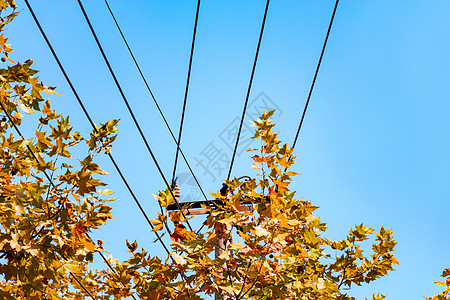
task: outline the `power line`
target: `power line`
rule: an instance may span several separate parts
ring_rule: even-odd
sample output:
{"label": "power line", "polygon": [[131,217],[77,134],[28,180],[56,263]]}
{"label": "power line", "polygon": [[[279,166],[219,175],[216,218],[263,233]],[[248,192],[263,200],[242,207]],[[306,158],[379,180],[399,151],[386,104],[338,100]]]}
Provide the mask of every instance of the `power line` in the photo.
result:
{"label": "power line", "polygon": [[90,297],[94,300],[96,299],[93,296],[86,288],[76,276],[71,272],[69,272],[69,273],[74,280],[77,281],[77,282]]}
{"label": "power line", "polygon": [[[80,0],[77,1],[82,11],[84,17],[95,40],[105,62],[112,76],[115,83],[124,102],[143,141],[157,168],[173,199],[176,199],[173,193],[171,186],[167,181],[153,153],[134,114],[129,103],[126,97],[110,64],[95,32],[92,25],[82,4]],[[193,230],[183,211],[183,210],[179,203],[176,200],[175,202],[179,207],[179,208],[190,230],[193,231]],[[159,205],[161,205],[158,200]]]}
{"label": "power line", "polygon": [[336,0],[332,15],[324,42],[319,59],[315,72],[311,86],[309,92],[305,106],[302,115],[297,131],[295,137],[292,148],[296,148],[295,147],[299,134],[300,130],[302,126],[304,119],[310,100],[315,84],[318,73],[322,60],[327,43],[331,29],[334,19],[339,0]]}
{"label": "power line", "polygon": [[257,47],[254,60],[250,79],[247,92],[243,110],[239,127],[236,141],[232,157],[228,174],[227,179],[228,181],[230,178],[235,156],[238,146],[239,140],[246,111],[249,98],[253,80],[254,75],[258,57],[261,43],[265,25],[266,18],[270,0],[267,0],[261,28]]}
{"label": "power line", "polygon": [[[113,273],[118,274],[116,270],[112,267],[106,258],[103,254],[102,252],[98,252],[102,258],[103,260],[109,268]],[[89,235],[87,232],[86,234],[90,240],[91,238],[92,242],[93,240]],[[135,296],[134,295],[133,293],[131,296],[134,300],[136,300]],[[122,283],[122,284],[124,287],[126,286]],[[138,297],[141,299],[143,298]]]}
{"label": "power line", "polygon": [[[32,9],[27,0],[25,1],[32,15],[34,20],[38,27],[55,59],[63,74],[65,78],[72,90],[78,102],[82,108],[86,116],[90,122],[94,130],[97,132],[95,125],[90,117],[73,85],[70,80],[53,48],[41,26]],[[133,199],[137,205],[149,225],[164,249],[168,255],[174,261],[172,254],[162,240],[162,236],[160,236],[157,232],[153,230],[155,228],[148,217],[144,210],[139,201],[132,190],[123,174],[114,159],[110,152],[108,155],[111,161],[119,174],[119,175],[126,186]],[[186,279],[184,274],[181,274],[182,277]],[[102,253],[101,256],[105,259]]]}
{"label": "power line", "polygon": [[[90,116],[77,92],[67,74],[58,57],[46,35],[42,28],[29,3],[28,0],[25,1],[32,15],[34,20],[37,25],[53,56],[64,76],[76,98],[84,113],[87,118],[91,124],[94,131],[97,132],[97,130]],[[120,169],[114,159],[110,152],[108,155],[110,159],[130,194],[151,228],[154,229],[154,227],[134,193]],[[170,255],[170,252],[167,247],[162,240],[160,235],[157,232],[153,231],[162,245],[165,251]]]}
{"label": "power line", "polygon": [[179,133],[177,144],[177,148],[175,158],[172,179],[172,184],[174,184],[175,175],[177,166],[178,154],[179,152],[182,133],[184,118],[187,99],[189,87],[190,78],[193,55],[195,43],[196,34],[200,4],[200,0],[198,0],[197,4],[196,13],[193,32],[191,47],[190,52],[190,56],[188,70],[186,83],[185,90],[184,99],[180,124]]}
{"label": "power line", "polygon": [[184,160],[189,170],[206,201],[207,197],[202,188],[199,182],[185,156],[181,148],[177,142],[177,140],[166,119],[152,91],[133,53],[122,31],[120,26],[117,21],[113,12],[109,5],[107,0],[104,0],[110,13],[123,40],[133,60],[135,65],[138,70],[143,81],[147,88],[164,122],[172,137]]}
{"label": "power line", "polygon": [[[41,26],[34,13],[30,5],[27,0],[25,1],[32,15],[34,20],[38,27],[48,46],[54,57],[64,76],[82,109],[94,129],[97,133],[97,130],[82,102],[70,80],[53,48]],[[160,236],[157,232],[153,230],[155,228],[148,217],[144,210],[139,201],[132,190],[123,174],[114,159],[110,152],[108,155],[111,161],[119,174],[119,175],[126,186],[129,192],[154,233],[157,237],[157,239],[161,244],[164,249],[170,258],[175,261],[172,254],[162,240],[162,236]],[[186,280],[186,275],[182,274],[180,275]],[[171,193],[173,198],[175,199],[171,190],[169,189]],[[105,256],[101,255],[103,258]]]}

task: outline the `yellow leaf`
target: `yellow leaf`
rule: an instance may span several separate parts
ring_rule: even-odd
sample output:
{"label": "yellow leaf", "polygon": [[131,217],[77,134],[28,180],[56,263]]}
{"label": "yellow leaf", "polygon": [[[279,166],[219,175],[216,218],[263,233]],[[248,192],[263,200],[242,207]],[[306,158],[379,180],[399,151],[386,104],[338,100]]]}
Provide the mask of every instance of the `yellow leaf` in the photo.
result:
{"label": "yellow leaf", "polygon": [[210,195],[215,198],[218,199],[222,199],[226,197],[224,196],[222,196],[220,192],[215,193],[211,192],[210,191]]}
{"label": "yellow leaf", "polygon": [[104,195],[110,195],[114,193],[110,190],[112,189],[99,189],[98,191],[97,189],[97,194]]}
{"label": "yellow leaf", "polygon": [[154,226],[154,228],[152,230],[156,232],[157,231],[161,230],[163,227],[163,225],[167,217],[162,215],[159,212],[158,214],[158,218],[150,220],[150,221]]}
{"label": "yellow leaf", "polygon": [[325,288],[324,280],[321,278],[319,278],[317,283],[317,287],[320,291],[321,290]]}
{"label": "yellow leaf", "polygon": [[169,216],[172,222],[177,222],[181,221],[182,217],[182,215],[180,211],[173,211],[169,213]]}
{"label": "yellow leaf", "polygon": [[244,247],[242,243],[238,241],[238,242],[234,244],[230,244],[229,249],[234,250],[239,250],[244,248]]}
{"label": "yellow leaf", "polygon": [[67,272],[76,273],[80,272],[80,267],[75,263],[66,263],[62,265],[61,266],[57,271],[60,273],[64,273]]}
{"label": "yellow leaf", "polygon": [[262,236],[267,236],[271,234],[264,228],[259,226],[258,226],[256,227],[255,228],[255,233],[256,235],[261,237]]}
{"label": "yellow leaf", "polygon": [[177,253],[176,252],[172,252],[172,256],[177,264],[181,265],[185,265],[187,262],[184,258]]}
{"label": "yellow leaf", "polygon": [[291,219],[287,222],[290,226],[294,227],[302,224],[301,223],[301,222],[295,219]]}
{"label": "yellow leaf", "polygon": [[20,104],[18,105],[25,113],[30,114],[35,114],[35,112],[31,109],[27,107],[23,104]]}
{"label": "yellow leaf", "polygon": [[221,259],[229,260],[230,258],[230,252],[227,250],[223,251],[222,251],[220,255],[218,257]]}

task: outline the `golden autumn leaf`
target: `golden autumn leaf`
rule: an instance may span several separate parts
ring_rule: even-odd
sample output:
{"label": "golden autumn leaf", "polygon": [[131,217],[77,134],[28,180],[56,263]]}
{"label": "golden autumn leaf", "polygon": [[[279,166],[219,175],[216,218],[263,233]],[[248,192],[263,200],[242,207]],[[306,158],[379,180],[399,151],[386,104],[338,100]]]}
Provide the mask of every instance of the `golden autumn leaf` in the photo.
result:
{"label": "golden autumn leaf", "polygon": [[267,156],[263,157],[257,156],[259,155],[255,155],[251,158],[257,163],[264,163],[269,162],[273,160],[273,157]]}

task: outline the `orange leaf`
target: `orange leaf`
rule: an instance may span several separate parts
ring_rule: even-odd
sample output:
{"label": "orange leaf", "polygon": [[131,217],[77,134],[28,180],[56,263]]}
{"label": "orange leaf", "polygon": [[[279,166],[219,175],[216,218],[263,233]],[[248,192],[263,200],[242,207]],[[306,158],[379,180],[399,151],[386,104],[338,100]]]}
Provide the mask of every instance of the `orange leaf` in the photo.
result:
{"label": "orange leaf", "polygon": [[272,161],[273,159],[274,158],[269,156],[263,157],[261,157],[257,155],[255,155],[251,158],[257,163],[260,163]]}
{"label": "orange leaf", "polygon": [[270,186],[272,187],[269,187],[269,196],[271,201],[274,201],[276,198],[278,194],[277,191],[276,192],[274,186]]}
{"label": "orange leaf", "polygon": [[187,231],[184,225],[177,225],[175,228],[174,232],[172,233],[170,237],[172,241],[179,242],[181,242],[185,240]]}
{"label": "orange leaf", "polygon": [[80,238],[84,238],[84,235],[87,231],[84,226],[83,223],[79,222],[78,222],[74,228],[72,228],[72,234]]}

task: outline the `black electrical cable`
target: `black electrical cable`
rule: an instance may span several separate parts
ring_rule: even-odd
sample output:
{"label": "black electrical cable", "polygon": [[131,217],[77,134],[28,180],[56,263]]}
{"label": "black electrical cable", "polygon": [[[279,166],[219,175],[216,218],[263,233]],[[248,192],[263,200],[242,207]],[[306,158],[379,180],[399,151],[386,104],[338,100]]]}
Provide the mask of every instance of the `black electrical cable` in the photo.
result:
{"label": "black electrical cable", "polygon": [[254,60],[250,79],[247,92],[243,110],[238,131],[235,145],[233,153],[227,178],[227,180],[229,180],[231,175],[233,165],[238,146],[239,140],[246,111],[249,98],[253,80],[254,75],[258,57],[261,43],[265,25],[266,18],[268,10],[270,0],[267,0],[265,8],[265,10],[261,27],[259,38]]}
{"label": "black electrical cable", "polygon": [[86,288],[76,276],[71,272],[69,272],[69,273],[74,280],[77,281],[77,282],[90,297],[94,300],[96,299],[93,296]]}
{"label": "black electrical cable", "polygon": [[309,92],[305,106],[302,115],[297,131],[295,137],[292,148],[295,148],[296,143],[303,123],[304,119],[310,100],[315,84],[316,80],[322,60],[327,43],[331,29],[333,23],[339,0],[336,0],[332,15],[324,42],[318,62],[313,79]]}
{"label": "black electrical cable", "polygon": [[[132,118],[135,125],[138,130],[143,141],[157,168],[173,199],[176,199],[174,195],[171,187],[165,177],[153,153],[134,114],[123,91],[113,70],[100,43],[98,38],[88,17],[83,5],[80,0],[77,1],[82,11],[84,17],[95,40],[105,62],[109,70],[125,104]],[[193,230],[188,220],[185,215],[181,206],[176,200],[175,202],[184,218],[190,230],[193,231]],[[161,206],[159,202],[157,203]]]}
{"label": "black electrical cable", "polygon": [[[165,124],[171,135],[185,162],[189,170],[201,192],[206,201],[207,197],[202,188],[199,182],[185,156],[181,148],[177,142],[177,140],[166,119],[164,114],[161,109],[142,71],[123,33],[120,26],[117,21],[113,12],[109,5],[107,0],[104,0],[110,13],[123,40],[133,60],[135,65],[138,70],[141,77],[157,108]],[[172,181],[173,183],[173,178]]]}
{"label": "black electrical cable", "polygon": [[178,139],[177,144],[177,148],[175,158],[173,171],[172,178],[172,184],[174,184],[175,175],[177,166],[178,154],[179,152],[182,133],[184,119],[186,106],[190,80],[191,69],[193,57],[195,42],[197,28],[199,12],[200,4],[200,0],[198,0],[197,4],[196,13],[193,32],[191,47],[190,52],[190,56],[187,76],[185,90],[183,105],[181,118]]}
{"label": "black electrical cable", "polygon": [[[110,264],[107,260],[103,253],[102,252],[98,252],[102,258],[105,263],[106,263],[109,268],[113,273],[118,274],[117,272]],[[137,300],[134,295],[133,293],[131,296],[134,300]],[[92,239],[87,233],[88,238],[92,240]],[[122,284],[124,287],[126,286],[122,283]],[[143,298],[138,297],[141,299]]]}
{"label": "black electrical cable", "polygon": [[[45,33],[42,28],[29,3],[28,0],[25,1],[33,17],[33,18],[39,29],[51,52],[64,76],[76,98],[84,113],[87,118],[91,124],[93,130],[97,131],[95,126],[81,99],[75,89],[53,48]],[[150,227],[154,230],[154,227],[134,193],[120,169],[114,159],[110,152],[108,155],[110,159],[118,173],[128,190],[136,204],[145,218]],[[155,234],[166,252],[170,255],[170,252],[167,247],[161,239],[161,236],[157,232],[153,231]]]}
{"label": "black electrical cable", "polygon": [[[29,9],[32,14],[33,18],[37,25],[46,42],[63,74],[65,78],[69,84],[72,90],[83,110],[86,116],[91,123],[95,131],[97,130],[82,102],[65,71],[56,54],[46,35],[36,17],[27,0],[25,1]],[[157,232],[153,230],[155,227],[150,221],[137,198],[128,183],[111,154],[108,155],[119,174],[122,180],[126,186],[132,197],[147,221],[152,230],[157,237],[157,239],[161,244],[168,255],[174,261],[172,254],[162,240],[162,236],[160,236]],[[181,274],[182,277],[186,279],[185,275]]]}

